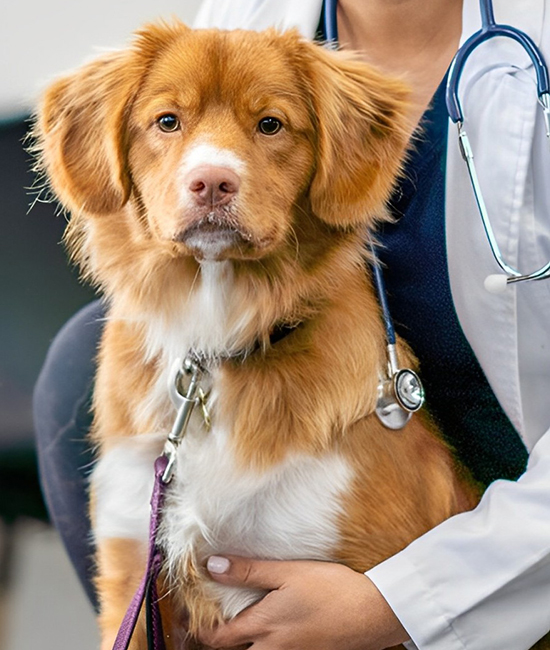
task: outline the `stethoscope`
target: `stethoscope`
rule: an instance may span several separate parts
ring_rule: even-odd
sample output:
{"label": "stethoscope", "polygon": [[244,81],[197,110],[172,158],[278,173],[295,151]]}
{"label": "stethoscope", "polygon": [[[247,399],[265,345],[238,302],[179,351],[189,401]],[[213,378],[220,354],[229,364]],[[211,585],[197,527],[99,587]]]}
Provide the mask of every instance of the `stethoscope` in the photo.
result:
{"label": "stethoscope", "polygon": [[[457,125],[460,150],[467,166],[475,198],[492,253],[498,265],[504,273],[491,275],[486,278],[485,287],[490,293],[500,293],[510,284],[530,280],[542,280],[550,277],[550,262],[531,273],[522,273],[504,260],[491,225],[475,166],[472,148],[464,126],[464,116],[458,93],[460,78],[467,60],[477,46],[494,37],[506,37],[517,41],[526,51],[533,63],[536,72],[538,100],[543,110],[547,137],[550,138],[550,86],[548,69],[542,54],[530,37],[522,31],[512,26],[497,24],[494,17],[492,0],[480,0],[482,27],[464,43],[455,56],[449,70],[446,92],[446,101],[450,119]],[[424,401],[424,391],[419,378],[411,369],[399,369],[395,348],[395,334],[387,302],[380,265],[373,250],[373,276],[377,290],[385,324],[388,355],[388,376],[381,379],[376,413],[384,425],[393,429],[403,428],[414,412],[421,408]],[[324,0],[324,23],[325,35],[328,47],[337,47],[338,39],[337,16],[337,0]]]}
{"label": "stethoscope", "polygon": [[520,44],[530,57],[536,73],[538,100],[543,111],[547,138],[550,138],[550,89],[548,69],[542,54],[530,37],[522,31],[510,26],[495,23],[492,0],[480,0],[482,27],[466,41],[456,54],[449,70],[446,93],[447,110],[453,123],[457,124],[460,150],[467,166],[476,201],[493,256],[504,274],[496,274],[488,276],[485,281],[485,288],[492,293],[499,293],[505,290],[508,284],[532,280],[542,280],[550,277],[550,262],[534,271],[524,274],[504,260],[490,222],[476,170],[472,148],[464,126],[464,115],[458,95],[459,82],[467,59],[477,46],[494,37],[505,37],[513,39]]}

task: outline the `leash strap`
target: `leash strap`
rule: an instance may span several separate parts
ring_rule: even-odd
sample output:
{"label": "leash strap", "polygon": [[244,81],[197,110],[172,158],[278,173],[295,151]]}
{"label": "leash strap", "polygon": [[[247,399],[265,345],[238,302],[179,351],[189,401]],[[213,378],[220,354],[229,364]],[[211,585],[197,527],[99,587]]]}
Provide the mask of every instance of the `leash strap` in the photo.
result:
{"label": "leash strap", "polygon": [[157,580],[162,564],[162,554],[156,543],[156,538],[160,521],[161,508],[164,500],[166,484],[162,479],[168,463],[168,458],[162,455],[155,460],[155,481],[151,501],[151,512],[147,566],[143,577],[126,613],[118,632],[114,645],[112,650],[128,650],[129,645],[142,607],[145,600],[148,650],[166,650],[157,592]]}

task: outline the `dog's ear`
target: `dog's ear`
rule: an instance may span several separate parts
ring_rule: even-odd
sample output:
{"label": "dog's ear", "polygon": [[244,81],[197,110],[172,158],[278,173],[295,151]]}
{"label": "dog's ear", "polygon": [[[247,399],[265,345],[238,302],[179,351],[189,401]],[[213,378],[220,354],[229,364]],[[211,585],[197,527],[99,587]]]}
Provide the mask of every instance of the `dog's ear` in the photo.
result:
{"label": "dog's ear", "polygon": [[96,214],[111,213],[121,208],[128,199],[130,186],[125,157],[125,115],[136,86],[136,66],[131,51],[110,53],[86,65],[74,73],[58,80],[47,89],[39,108],[35,131],[42,165],[57,196],[66,207],[75,212],[82,210]]}
{"label": "dog's ear", "polygon": [[333,225],[347,226],[370,222],[383,210],[401,166],[408,139],[407,116],[409,91],[401,81],[387,78],[370,66],[345,53],[328,51],[321,47],[304,43],[308,53],[308,78],[317,131],[317,166],[310,190],[312,209],[320,218]]}
{"label": "dog's ear", "polygon": [[112,213],[120,209],[130,197],[131,185],[127,164],[127,133],[126,122],[134,98],[151,59],[175,37],[188,29],[182,23],[171,25],[150,25],[138,32],[134,46],[123,51],[112,52],[102,56],[69,75],[54,82],[46,91],[38,110],[34,132],[40,167],[45,171],[56,194],[63,204],[73,212],[83,211],[94,214]]}

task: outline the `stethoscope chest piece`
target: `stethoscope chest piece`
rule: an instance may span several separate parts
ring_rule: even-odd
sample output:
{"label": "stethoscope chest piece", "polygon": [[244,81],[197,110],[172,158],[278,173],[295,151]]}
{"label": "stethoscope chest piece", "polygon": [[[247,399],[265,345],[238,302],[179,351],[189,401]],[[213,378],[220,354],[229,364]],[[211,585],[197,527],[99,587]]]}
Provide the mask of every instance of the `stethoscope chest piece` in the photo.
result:
{"label": "stethoscope chest piece", "polygon": [[410,369],[406,368],[399,370],[393,377],[392,382],[396,399],[403,409],[411,413],[418,411],[422,406],[424,402],[424,389],[418,375]]}
{"label": "stethoscope chest piece", "polygon": [[378,397],[375,412],[381,423],[387,428],[397,430],[404,428],[411,418],[413,413],[419,410],[424,402],[424,390],[419,377],[414,371],[405,368],[397,371],[391,378],[381,382],[378,389]]}

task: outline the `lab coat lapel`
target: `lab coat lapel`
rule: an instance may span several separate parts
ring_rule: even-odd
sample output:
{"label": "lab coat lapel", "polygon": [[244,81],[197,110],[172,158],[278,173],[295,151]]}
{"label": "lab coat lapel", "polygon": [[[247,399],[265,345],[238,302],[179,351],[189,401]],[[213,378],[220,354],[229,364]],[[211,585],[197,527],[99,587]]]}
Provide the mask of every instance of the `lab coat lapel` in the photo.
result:
{"label": "lab coat lapel", "polygon": [[[465,71],[459,88],[465,115],[465,126],[472,142],[476,164],[484,196],[495,232],[504,258],[515,266],[518,256],[518,235],[523,213],[533,208],[526,186],[537,105],[535,88],[523,70],[517,71],[509,62],[518,63],[518,46],[505,39],[495,39],[474,54]],[[450,124],[447,163],[446,227],[449,273],[454,304],[464,332],[501,404],[518,430],[523,432],[523,424],[518,369],[518,343],[516,301],[516,288],[509,287],[502,295],[491,295],[483,288],[486,276],[499,272],[485,236],[466,168],[458,149],[456,127]],[[498,22],[513,24],[528,32],[536,42],[540,41],[543,20],[544,0],[501,0],[495,3],[495,17]],[[479,3],[475,0],[465,0],[463,41],[480,27]],[[521,68],[529,68],[531,63],[522,57]]]}

